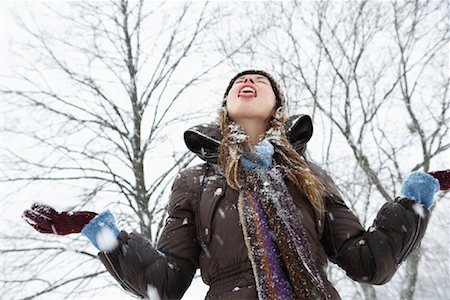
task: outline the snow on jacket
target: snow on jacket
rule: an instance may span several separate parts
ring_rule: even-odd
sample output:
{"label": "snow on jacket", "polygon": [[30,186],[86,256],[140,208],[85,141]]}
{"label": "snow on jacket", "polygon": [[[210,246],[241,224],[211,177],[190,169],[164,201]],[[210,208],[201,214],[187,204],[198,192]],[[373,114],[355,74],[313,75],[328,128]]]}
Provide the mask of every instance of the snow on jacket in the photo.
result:
{"label": "snow on jacket", "polygon": [[[127,290],[143,298],[148,298],[153,293],[158,293],[162,299],[180,299],[188,288],[197,269],[200,268],[203,281],[210,287],[205,299],[257,299],[257,292],[251,264],[240,225],[237,207],[238,191],[228,186],[217,162],[221,134],[217,125],[209,124],[194,127],[185,132],[185,140],[189,149],[203,159],[205,163],[182,170],[173,183],[171,197],[167,207],[168,217],[160,238],[155,248],[139,234],[122,231],[119,236],[119,246],[112,251],[99,253],[101,261],[116,280]],[[328,259],[344,269],[349,277],[357,281],[374,284],[383,284],[389,281],[402,261],[419,245],[427,225],[429,213],[424,207],[423,215],[418,215],[413,208],[416,202],[403,198],[397,198],[395,202],[383,204],[370,228],[366,231],[361,225],[357,217],[351,212],[342,199],[331,178],[317,165],[309,163],[312,172],[322,180],[326,187],[325,201],[326,211],[322,216],[316,213],[304,194],[290,182],[286,182],[289,191],[302,218],[315,263],[325,283],[325,287],[332,299],[340,299],[338,293],[327,279],[325,271]],[[308,115],[292,116],[286,124],[287,135],[294,148],[302,154],[306,145],[312,134],[312,123]]]}

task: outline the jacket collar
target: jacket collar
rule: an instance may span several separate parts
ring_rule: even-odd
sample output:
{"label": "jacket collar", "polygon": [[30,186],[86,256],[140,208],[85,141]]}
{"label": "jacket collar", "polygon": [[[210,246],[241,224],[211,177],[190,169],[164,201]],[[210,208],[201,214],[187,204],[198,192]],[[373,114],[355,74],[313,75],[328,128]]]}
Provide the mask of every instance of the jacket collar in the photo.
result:
{"label": "jacket collar", "polygon": [[[203,160],[210,163],[217,164],[218,162],[218,154],[219,147],[222,137],[221,131],[217,123],[205,123],[192,127],[184,132],[184,138],[187,148]],[[301,114],[291,116],[285,124],[286,132],[288,139],[296,151],[302,153],[305,151],[306,145],[312,136],[313,130],[312,122],[310,116]]]}

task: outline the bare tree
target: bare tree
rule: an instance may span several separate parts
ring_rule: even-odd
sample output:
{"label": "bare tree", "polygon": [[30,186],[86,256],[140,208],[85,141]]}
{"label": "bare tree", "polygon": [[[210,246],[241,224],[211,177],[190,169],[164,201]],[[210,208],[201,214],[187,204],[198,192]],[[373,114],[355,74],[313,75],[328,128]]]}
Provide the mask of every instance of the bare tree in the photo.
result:
{"label": "bare tree", "polygon": [[[2,183],[25,182],[26,185],[47,182],[57,185],[68,182],[82,189],[75,209],[93,208],[102,200],[105,206],[117,208],[119,221],[136,228],[149,240],[155,241],[163,225],[167,187],[176,171],[190,163],[193,158],[188,152],[171,148],[164,143],[168,130],[188,117],[191,122],[203,114],[184,105],[186,116],[175,109],[185,93],[224,61],[205,61],[202,57],[211,38],[207,35],[208,29],[216,23],[217,15],[207,4],[130,2],[124,0],[109,3],[97,2],[85,2],[68,5],[53,4],[47,7],[47,13],[59,22],[54,28],[45,28],[45,20],[31,10],[30,18],[22,17],[22,26],[30,40],[21,50],[22,58],[28,64],[7,78],[8,87],[2,87],[6,114],[13,122],[5,122],[4,134],[21,142],[25,140],[35,146],[33,153],[21,151],[19,145],[3,150]],[[105,287],[104,281],[94,289],[88,286],[90,279],[106,272],[99,265],[96,256],[84,250],[85,244],[78,241],[79,237],[51,239],[34,235],[25,236],[10,231],[1,235],[2,243],[1,255],[9,263],[1,273],[15,274],[8,278],[2,276],[2,290],[5,294],[26,299],[57,292],[69,298],[75,290],[78,295]],[[158,159],[166,163],[163,169],[157,164]],[[76,261],[75,265],[66,261]]]}
{"label": "bare tree", "polygon": [[[340,2],[325,1],[315,2],[294,1],[287,3],[265,3],[265,21],[275,24],[273,30],[255,40],[253,46],[252,58],[263,61],[266,68],[277,72],[287,92],[291,112],[309,109],[316,123],[322,122],[316,129],[323,142],[322,157],[314,156],[332,172],[336,169],[339,175],[336,179],[351,207],[358,215],[365,226],[370,226],[377,209],[383,201],[391,202],[398,193],[405,173],[418,170],[430,171],[431,166],[442,168],[442,159],[450,147],[449,134],[449,83],[446,50],[449,40],[447,19],[449,9],[446,1]],[[411,255],[407,262],[399,296],[403,299],[413,299],[418,282],[420,251]],[[354,298],[376,299],[379,290],[369,285],[361,285],[343,279],[344,274],[337,272],[332,268],[330,274],[333,281],[343,286],[354,285],[353,292],[345,297]],[[233,59],[243,62],[248,53],[242,52]],[[446,293],[435,292],[436,297],[444,299]]]}
{"label": "bare tree", "polygon": [[[278,74],[288,98],[289,112],[311,112],[315,123],[315,140],[320,139],[322,154],[309,153],[331,172],[350,206],[365,226],[370,226],[375,212],[383,202],[394,200],[404,175],[413,170],[428,170],[439,165],[449,147],[448,131],[449,115],[447,60],[445,49],[449,39],[447,22],[448,4],[444,1],[360,2],[303,2],[273,3],[269,2],[233,4],[226,21],[214,14],[223,10],[185,4],[178,6],[122,1],[109,6],[85,3],[65,14],[58,9],[52,12],[71,27],[51,29],[60,35],[27,27],[33,41],[27,56],[28,70],[23,69],[15,76],[20,88],[9,86],[2,91],[8,108],[14,116],[4,132],[28,137],[26,145],[39,145],[40,158],[20,154],[19,147],[7,151],[2,168],[4,182],[78,182],[85,191],[76,208],[92,207],[92,201],[107,198],[104,204],[120,206],[120,221],[138,229],[153,241],[162,225],[165,188],[175,170],[188,163],[191,157],[183,152],[174,152],[162,176],[149,179],[156,160],[154,154],[165,138],[166,128],[181,119],[174,109],[185,93],[211,70],[225,60],[236,70],[245,67],[265,68]],[[91,294],[113,283],[103,280],[93,287],[87,285],[90,279],[102,276],[103,270],[78,237],[54,240],[33,236],[19,237],[13,233],[2,236],[2,256],[8,258],[8,273],[22,272],[21,278],[2,278],[3,290],[30,297],[63,291],[64,297],[71,297],[73,292]],[[425,253],[417,252],[408,260],[395,281],[382,288],[354,283],[335,267],[330,267],[330,280],[343,290],[343,298],[381,299],[388,289],[403,299],[413,299],[419,290],[431,289],[418,285],[419,270],[428,264],[430,269],[442,270],[441,256],[432,259]],[[51,273],[51,268],[65,264],[75,252],[77,265],[58,273],[58,279],[42,275]],[[205,45],[215,45],[224,57],[216,62],[204,61]],[[191,65],[201,65],[196,72],[183,77],[183,63],[193,58]],[[217,39],[205,41],[207,28],[214,28]],[[446,291],[433,289],[433,298],[446,298]],[[440,198],[431,215],[441,214]],[[26,285],[38,293],[18,293]],[[448,269],[439,278],[449,279]],[[439,221],[432,216],[430,226]],[[435,243],[440,250],[447,246]]]}
{"label": "bare tree", "polygon": [[[298,39],[292,23],[286,29],[294,53],[291,57],[282,56],[283,63],[290,60],[289,76],[301,79],[301,83],[313,99],[313,108],[318,110],[331,121],[332,126],[339,132],[351,150],[356,163],[366,176],[368,183],[374,186],[375,191],[367,190],[366,195],[373,199],[373,192],[377,192],[385,201],[393,201],[393,197],[400,192],[395,187],[400,186],[404,173],[418,170],[429,171],[432,159],[450,148],[448,129],[449,117],[447,112],[450,106],[448,88],[449,81],[442,66],[446,65],[445,50],[449,40],[448,27],[444,27],[447,8],[445,3],[416,1],[387,4],[364,1],[354,5],[336,5],[329,2],[317,4],[314,10],[315,22],[310,22],[307,16],[302,17],[303,24],[309,28],[316,45],[315,49],[316,56],[308,56]],[[400,295],[401,299],[413,299],[417,281],[420,252],[415,252],[406,262],[407,276]],[[368,220],[369,197],[355,209],[363,220]],[[422,155],[413,157],[418,160],[411,165],[412,161],[402,160],[419,143]],[[362,288],[366,299],[376,299],[375,289],[363,284]],[[378,56],[371,53],[371,46],[377,52],[377,43],[384,43],[388,46]],[[330,150],[333,137],[330,133],[328,148]],[[339,14],[330,15],[333,9],[339,9]],[[358,183],[354,182],[356,176],[350,179],[353,185]],[[392,127],[389,122],[395,122],[398,126]],[[331,154],[327,149],[327,160]]]}

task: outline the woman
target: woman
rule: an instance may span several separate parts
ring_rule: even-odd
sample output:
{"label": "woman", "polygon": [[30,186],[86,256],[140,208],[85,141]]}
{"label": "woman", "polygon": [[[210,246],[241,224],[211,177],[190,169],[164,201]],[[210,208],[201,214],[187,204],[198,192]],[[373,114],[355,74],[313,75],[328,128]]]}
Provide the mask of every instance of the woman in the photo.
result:
{"label": "woman", "polygon": [[[306,145],[312,134],[311,118],[304,115],[288,118],[285,114],[285,101],[277,83],[268,73],[257,70],[247,70],[236,75],[227,87],[217,123],[193,127],[185,132],[185,140],[189,149],[206,162],[181,171],[174,182],[168,208],[168,218],[156,248],[136,233],[119,232],[109,211],[97,215],[91,212],[59,213],[44,205],[36,205],[24,213],[26,220],[40,232],[63,234],[82,231],[101,251],[98,255],[106,268],[125,289],[141,297],[157,292],[162,299],[180,299],[190,284],[196,269],[200,267],[204,282],[210,286],[206,299],[339,299],[339,295],[327,279],[325,269],[328,259],[343,268],[353,280],[374,284],[383,284],[391,279],[399,265],[421,242],[428,220],[428,209],[433,203],[433,196],[439,189],[439,182],[431,176],[422,172],[413,173],[405,180],[402,191],[404,196],[382,206],[370,230],[365,231],[354,214],[346,206],[330,177],[316,165],[306,160],[304,153]],[[101,245],[102,238],[110,232],[117,238],[115,245]],[[417,207],[424,212],[417,215]]]}

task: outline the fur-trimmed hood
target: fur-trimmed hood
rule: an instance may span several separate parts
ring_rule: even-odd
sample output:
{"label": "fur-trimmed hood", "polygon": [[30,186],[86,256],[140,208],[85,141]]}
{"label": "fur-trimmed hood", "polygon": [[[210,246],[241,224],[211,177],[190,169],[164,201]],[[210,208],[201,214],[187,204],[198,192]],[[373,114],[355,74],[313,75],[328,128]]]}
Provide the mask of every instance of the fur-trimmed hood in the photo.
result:
{"label": "fur-trimmed hood", "polygon": [[[188,149],[194,153],[203,160],[207,162],[217,164],[219,153],[219,148],[222,138],[222,134],[218,124],[214,123],[205,123],[193,127],[185,131],[184,135],[184,139]],[[285,125],[287,137],[296,151],[305,152],[306,145],[312,136],[313,132],[313,127],[311,118],[307,115],[301,114],[290,116]]]}

